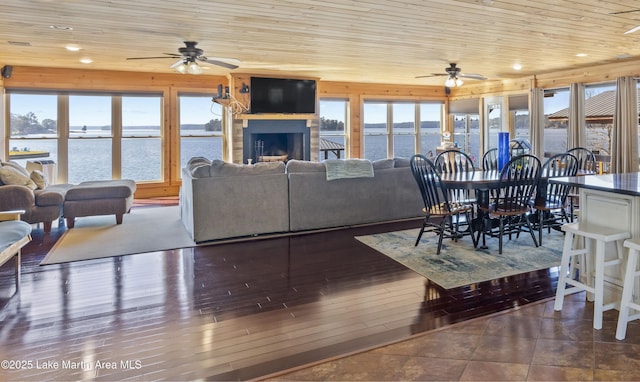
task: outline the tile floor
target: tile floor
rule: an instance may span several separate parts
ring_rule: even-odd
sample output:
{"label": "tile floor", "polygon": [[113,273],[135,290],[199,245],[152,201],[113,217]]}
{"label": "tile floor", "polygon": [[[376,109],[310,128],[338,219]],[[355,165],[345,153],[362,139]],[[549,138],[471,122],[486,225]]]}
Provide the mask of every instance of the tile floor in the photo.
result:
{"label": "tile floor", "polygon": [[603,330],[592,329],[592,304],[586,301],[583,293],[566,297],[563,312],[554,312],[552,299],[493,315],[476,319],[417,336],[408,340],[270,377],[270,380],[325,381],[406,381],[410,380],[429,381],[567,381],[615,380],[640,381],[640,320],[629,324],[626,340],[620,341],[615,340],[617,309],[605,312]]}

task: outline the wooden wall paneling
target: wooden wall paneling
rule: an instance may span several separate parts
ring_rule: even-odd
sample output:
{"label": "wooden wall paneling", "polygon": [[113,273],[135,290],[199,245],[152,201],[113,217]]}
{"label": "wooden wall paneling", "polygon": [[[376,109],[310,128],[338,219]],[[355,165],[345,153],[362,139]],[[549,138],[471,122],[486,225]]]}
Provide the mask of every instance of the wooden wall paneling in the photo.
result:
{"label": "wooden wall paneling", "polygon": [[582,68],[566,70],[550,73],[536,75],[536,86],[542,88],[547,89],[563,87],[567,87],[572,83],[588,83],[611,82],[615,81],[617,77],[628,76],[636,77],[640,76],[640,66],[637,60],[632,60]]}

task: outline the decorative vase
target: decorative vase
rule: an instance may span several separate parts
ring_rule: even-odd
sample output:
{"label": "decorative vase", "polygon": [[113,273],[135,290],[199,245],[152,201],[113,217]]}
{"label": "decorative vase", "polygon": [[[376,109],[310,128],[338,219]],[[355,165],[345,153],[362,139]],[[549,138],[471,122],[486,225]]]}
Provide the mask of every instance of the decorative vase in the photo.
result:
{"label": "decorative vase", "polygon": [[507,164],[510,159],[509,132],[499,132],[498,135],[498,159],[497,157],[499,171],[502,171],[503,167]]}

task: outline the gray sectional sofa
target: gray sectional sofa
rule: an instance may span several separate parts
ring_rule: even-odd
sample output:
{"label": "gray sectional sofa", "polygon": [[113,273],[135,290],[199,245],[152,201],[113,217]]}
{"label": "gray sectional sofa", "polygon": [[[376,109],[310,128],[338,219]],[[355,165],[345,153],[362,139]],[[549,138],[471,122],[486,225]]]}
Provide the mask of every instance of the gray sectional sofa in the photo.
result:
{"label": "gray sectional sofa", "polygon": [[370,161],[347,159],[345,163],[368,162],[371,168],[371,174],[349,175],[328,181],[327,167],[329,163],[289,160],[286,165],[282,162],[272,162],[243,165],[228,163],[219,160],[209,161],[204,158],[192,158],[182,172],[182,187],[180,195],[181,220],[195,242],[199,243],[208,241],[276,233],[297,232],[399,220],[422,217],[423,202],[409,166],[409,160],[404,158]]}

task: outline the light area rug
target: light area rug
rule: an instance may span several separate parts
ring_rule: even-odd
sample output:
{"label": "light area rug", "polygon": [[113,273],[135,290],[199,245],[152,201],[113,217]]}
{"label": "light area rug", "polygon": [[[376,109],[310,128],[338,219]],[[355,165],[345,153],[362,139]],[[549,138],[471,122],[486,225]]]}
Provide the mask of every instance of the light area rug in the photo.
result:
{"label": "light area rug", "polygon": [[536,248],[529,233],[521,233],[519,238],[508,239],[508,235],[503,238],[503,254],[498,254],[498,238],[487,238],[487,249],[474,248],[470,237],[464,237],[456,242],[444,238],[442,252],[436,256],[438,237],[432,233],[425,233],[417,247],[414,245],[420,229],[413,229],[356,237],[356,239],[370,247],[402,264],[446,289],[450,289],[467,285],[547,268],[560,266],[564,237],[562,233],[552,230],[550,234],[546,230],[543,234],[543,245]]}
{"label": "light area rug", "polygon": [[182,248],[196,246],[186,231],[180,219],[178,206],[167,206],[165,207],[155,207],[133,208],[130,213],[124,215],[122,225],[115,224],[115,215],[83,217],[76,219],[75,227],[66,231],[42,261],[40,265],[61,263],[92,259]]}

